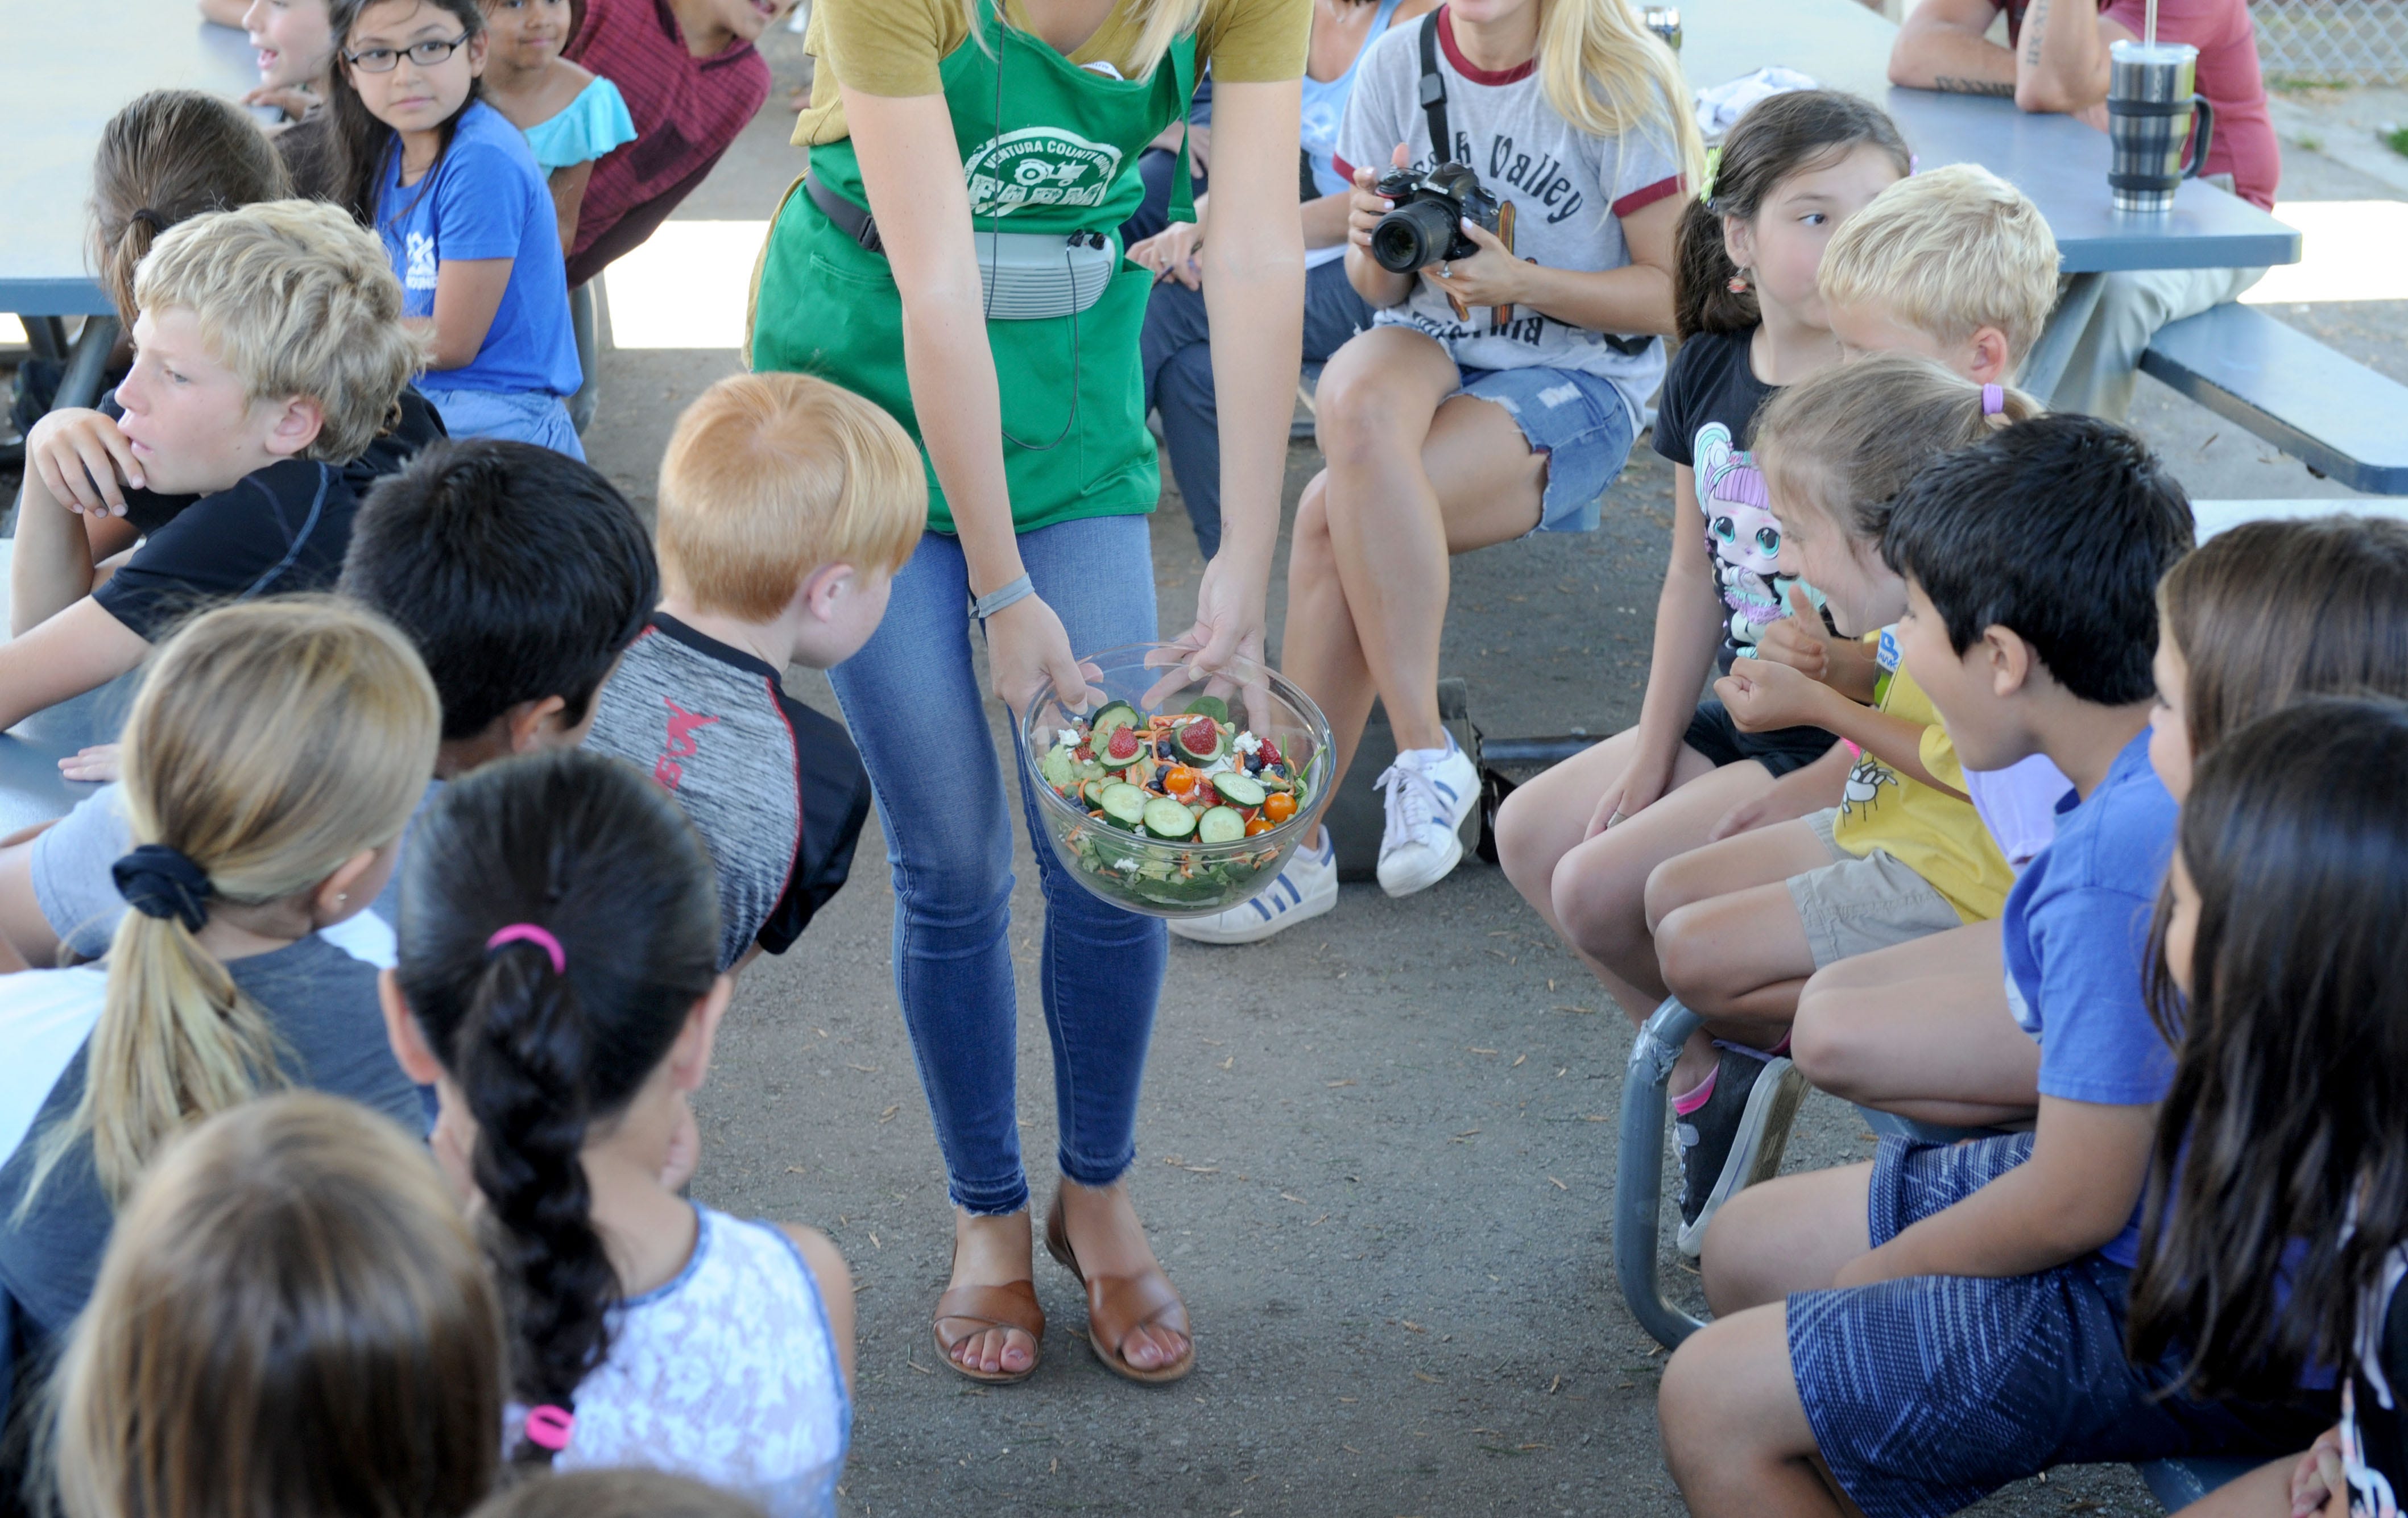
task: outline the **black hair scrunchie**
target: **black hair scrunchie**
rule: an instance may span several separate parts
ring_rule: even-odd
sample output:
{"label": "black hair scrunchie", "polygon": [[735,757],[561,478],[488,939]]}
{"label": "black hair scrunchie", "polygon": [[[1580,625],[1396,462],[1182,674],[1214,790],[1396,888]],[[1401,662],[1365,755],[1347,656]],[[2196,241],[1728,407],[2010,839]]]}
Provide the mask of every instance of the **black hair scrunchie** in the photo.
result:
{"label": "black hair scrunchie", "polygon": [[116,861],[111,867],[112,878],[120,894],[131,907],[156,920],[178,919],[192,932],[200,932],[208,918],[205,904],[214,891],[207,873],[184,852],[165,844],[145,844]]}
{"label": "black hair scrunchie", "polygon": [[145,207],[133,211],[128,217],[128,222],[140,222],[150,227],[154,236],[166,230],[169,223],[162,214],[151,208]]}

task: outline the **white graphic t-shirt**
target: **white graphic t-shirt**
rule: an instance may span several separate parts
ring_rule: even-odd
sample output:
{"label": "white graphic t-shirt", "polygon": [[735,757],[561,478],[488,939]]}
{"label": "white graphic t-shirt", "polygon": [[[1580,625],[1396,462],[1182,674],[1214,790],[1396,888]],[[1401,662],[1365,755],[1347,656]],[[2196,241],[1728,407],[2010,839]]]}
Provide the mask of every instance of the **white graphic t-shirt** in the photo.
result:
{"label": "white graphic t-shirt", "polygon": [[[1589,136],[1560,118],[1548,103],[1534,61],[1500,73],[1476,69],[1456,50],[1447,9],[1435,12],[1448,124],[1456,141],[1443,157],[1472,167],[1488,192],[1515,206],[1512,249],[1518,255],[1551,268],[1599,272],[1625,266],[1631,261],[1618,219],[1683,191],[1670,120],[1611,139]],[[1543,366],[1592,373],[1612,381],[1637,419],[1663,375],[1666,356],[1660,339],[1629,355],[1607,345],[1604,335],[1573,327],[1522,306],[1501,323],[1495,310],[1476,308],[1460,319],[1433,278],[1424,276],[1405,304],[1377,312],[1378,322],[1412,324],[1446,344],[1458,366],[1485,369]],[[1436,166],[1426,117],[1419,100],[1419,21],[1395,26],[1366,47],[1332,165],[1350,179],[1356,165],[1385,173],[1396,147],[1404,143],[1416,171]]]}

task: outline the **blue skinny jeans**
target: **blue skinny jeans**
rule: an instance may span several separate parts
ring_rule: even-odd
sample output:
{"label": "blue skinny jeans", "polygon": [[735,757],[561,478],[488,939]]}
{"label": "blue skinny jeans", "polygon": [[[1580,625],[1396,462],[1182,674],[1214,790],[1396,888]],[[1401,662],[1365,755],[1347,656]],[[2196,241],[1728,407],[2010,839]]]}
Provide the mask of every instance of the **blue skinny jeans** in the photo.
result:
{"label": "blue skinny jeans", "polygon": [[[829,674],[875,789],[896,901],[892,953],[896,988],[956,1205],[975,1214],[1006,1215],[1029,1205],[1016,1118],[1017,1000],[1010,936],[1012,852],[1011,824],[982,680],[971,656],[968,566],[957,537],[928,532],[896,580],[884,620],[866,647]],[[1168,948],[1163,922],[1107,905],[1062,869],[1041,828],[1014,724],[1013,752],[1006,755],[1035,850],[1047,910],[1039,983],[1054,1057],[1061,1174],[1085,1186],[1111,1185],[1133,1163],[1136,1106]],[[1076,654],[1157,637],[1148,519],[1139,514],[1076,520],[1020,535],[1020,554],[1038,592],[1061,618]]]}

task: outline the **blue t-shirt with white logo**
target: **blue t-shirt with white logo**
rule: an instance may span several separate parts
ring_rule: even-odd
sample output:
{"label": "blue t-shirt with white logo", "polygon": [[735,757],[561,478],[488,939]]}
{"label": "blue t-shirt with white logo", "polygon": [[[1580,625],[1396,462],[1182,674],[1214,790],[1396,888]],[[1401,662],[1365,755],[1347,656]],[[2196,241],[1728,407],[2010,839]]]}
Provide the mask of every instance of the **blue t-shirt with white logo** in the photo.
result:
{"label": "blue t-shirt with white logo", "polygon": [[556,213],[545,179],[522,133],[489,105],[473,100],[458,117],[452,141],[433,170],[415,185],[401,186],[398,138],[388,157],[377,204],[377,228],[403,284],[407,317],[432,318],[439,267],[444,262],[512,259],[507,289],[479,353],[458,369],[429,372],[427,383],[438,388],[568,395],[580,389],[581,374],[573,338]]}

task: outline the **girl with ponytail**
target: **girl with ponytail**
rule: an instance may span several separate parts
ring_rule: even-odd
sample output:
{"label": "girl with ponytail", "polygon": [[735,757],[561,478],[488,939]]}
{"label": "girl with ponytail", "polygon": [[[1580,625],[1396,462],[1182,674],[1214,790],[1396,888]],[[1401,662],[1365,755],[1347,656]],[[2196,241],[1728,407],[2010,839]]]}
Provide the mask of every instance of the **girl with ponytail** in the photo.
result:
{"label": "girl with ponytail", "polygon": [[702,1084],[731,983],[717,972],[718,895],[707,852],[673,800],[635,768],[581,750],[491,765],[451,785],[415,827],[403,883],[397,968],[386,981],[386,1026],[404,1068],[439,1092],[434,1147],[467,1202],[481,1209],[509,1309],[512,1366],[507,1454],[513,1462],[566,1468],[633,1464],[682,1471],[756,1497],[775,1518],[829,1514],[849,1440],[853,1292],[843,1261],[824,1237],[808,1228],[740,1221],[684,1200],[662,1181],[694,1091]]}
{"label": "girl with ponytail", "polygon": [[380,1038],[374,969],[318,935],[368,907],[392,869],[399,838],[431,771],[439,722],[435,691],[414,649],[382,619],[332,599],[296,598],[236,605],[198,617],[156,654],[124,732],[122,794],[136,847],[113,867],[127,910],[103,964],[0,979],[0,1043],[12,1056],[0,1074],[0,1142],[14,1152],[0,1171],[0,1285],[38,1336],[58,1333],[84,1304],[119,1205],[165,1140],[184,1126],[276,1086],[305,1085],[350,1096],[424,1131],[423,1105]]}

